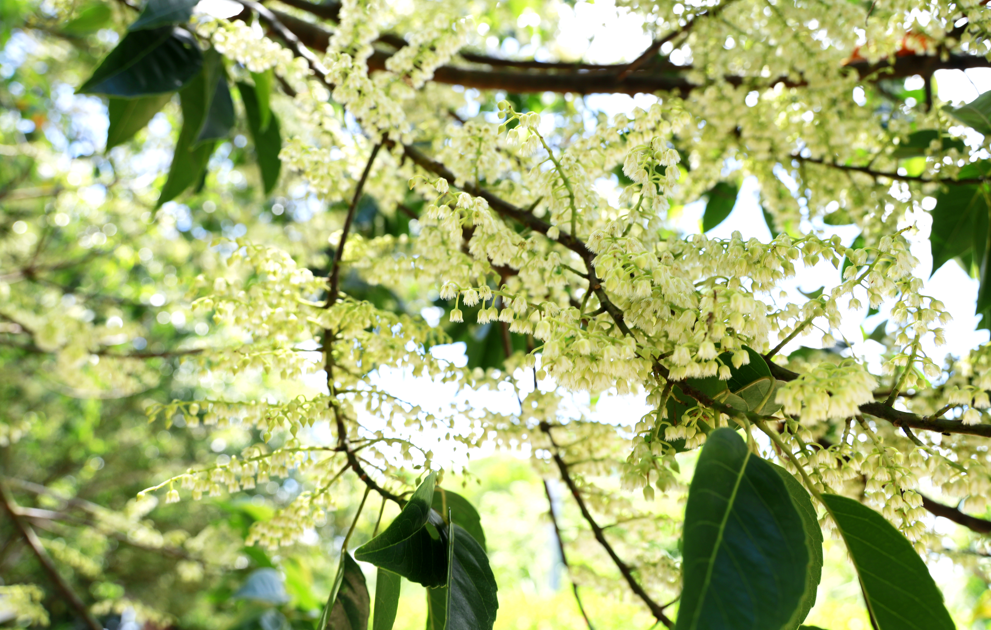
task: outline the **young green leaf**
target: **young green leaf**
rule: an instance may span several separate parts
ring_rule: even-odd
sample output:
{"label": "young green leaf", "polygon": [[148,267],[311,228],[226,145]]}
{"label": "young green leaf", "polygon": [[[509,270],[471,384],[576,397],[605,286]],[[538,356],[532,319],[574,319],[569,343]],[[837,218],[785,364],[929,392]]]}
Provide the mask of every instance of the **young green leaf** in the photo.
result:
{"label": "young green leaf", "polygon": [[182,29],[167,27],[127,34],[119,44],[107,55],[87,81],[77,89],[77,93],[105,95],[115,97],[132,98],[173,92],[182,88],[198,74],[203,63],[203,56],[198,45],[190,33]]}
{"label": "young green leaf", "polygon": [[[441,540],[437,530],[446,527],[438,514],[431,509],[436,473],[430,473],[416,490],[395,520],[378,536],[355,551],[355,558],[394,572],[411,581],[430,587],[445,585],[447,578],[447,552],[445,542]],[[433,526],[434,531],[429,531],[428,522]]]}
{"label": "young green leaf", "polygon": [[450,509],[454,521],[463,528],[481,545],[482,549],[486,551],[486,541],[479,514],[469,501],[455,492],[438,487],[434,493],[432,506],[440,515],[447,514]]}
{"label": "young green leaf", "polygon": [[899,143],[893,152],[892,157],[902,159],[921,157],[925,155],[933,141],[938,141],[942,150],[956,149],[962,153],[965,149],[965,145],[962,140],[948,136],[937,130],[928,129],[915,132]]}
{"label": "young green leaf", "polygon": [[200,182],[204,175],[209,158],[215,147],[215,142],[208,142],[197,145],[196,141],[204,125],[216,87],[217,76],[222,73],[220,55],[212,50],[207,53],[201,72],[187,87],[180,91],[180,101],[183,118],[183,123],[175,149],[167,180],[159,197],[158,206],[175,198],[189,187]]}
{"label": "young green leaf", "polygon": [[464,529],[452,522],[448,529],[448,579],[445,630],[491,630],[495,622],[498,607],[497,586],[486,555],[480,544]]}
{"label": "young green leaf", "polygon": [[822,572],[823,562],[823,537],[815,508],[812,503],[809,493],[795,477],[782,467],[768,463],[783,481],[793,503],[802,519],[802,524],[810,554],[811,562],[806,575],[806,588],[802,603],[792,621],[798,623],[805,619],[815,603]]}
{"label": "young green leaf", "polygon": [[184,23],[190,19],[194,7],[199,0],[148,0],[139,16],[127,29],[131,32]]}
{"label": "young green leaf", "polygon": [[402,578],[393,572],[380,568],[377,570],[376,589],[374,604],[374,613],[372,617],[373,630],[392,630],[397,615],[399,600],[401,593]]}
{"label": "young green leaf", "polygon": [[792,630],[805,603],[809,572],[814,564],[804,529],[803,518],[794,504],[784,481],[772,467],[752,453],[733,429],[724,428],[711,432],[702,450],[690,488],[684,526],[683,588],[676,630],[753,630]]}
{"label": "young green leaf", "polygon": [[345,551],[342,557],[326,608],[318,626],[318,630],[367,630],[370,613],[370,599],[364,575],[356,561]]}
{"label": "young green leaf", "polygon": [[859,576],[866,604],[878,630],[953,630],[955,626],[943,603],[943,598],[925,564],[907,540],[877,512],[852,499],[832,494],[823,494],[823,500],[844,540]]}
{"label": "young green leaf", "polygon": [[739,190],[737,185],[725,182],[720,182],[707,192],[708,199],[702,221],[702,232],[707,232],[719,225],[729,216],[735,206]]}
{"label": "young green leaf", "polygon": [[109,99],[108,111],[109,123],[106,146],[106,151],[127,141],[148,124],[155,114],[159,112],[172,97],[171,93],[128,99],[113,97]]}
{"label": "young green leaf", "polygon": [[108,25],[112,18],[112,12],[110,8],[107,4],[100,2],[94,2],[86,5],[76,13],[76,16],[65,24],[62,29],[66,33],[72,35],[81,35],[93,32]]}
{"label": "young green leaf", "polygon": [[251,72],[251,75],[254,82],[255,94],[259,110],[259,118],[260,122],[259,127],[262,132],[267,131],[271,118],[271,113],[270,103],[274,77],[273,69],[269,69],[260,73]]}
{"label": "young green leaf", "polygon": [[254,87],[244,82],[237,83],[243,101],[250,132],[255,144],[256,157],[261,173],[265,194],[270,193],[277,183],[281,167],[281,162],[279,155],[281,148],[281,135],[279,129],[278,119],[272,114],[268,126],[263,130],[261,120],[261,107]]}

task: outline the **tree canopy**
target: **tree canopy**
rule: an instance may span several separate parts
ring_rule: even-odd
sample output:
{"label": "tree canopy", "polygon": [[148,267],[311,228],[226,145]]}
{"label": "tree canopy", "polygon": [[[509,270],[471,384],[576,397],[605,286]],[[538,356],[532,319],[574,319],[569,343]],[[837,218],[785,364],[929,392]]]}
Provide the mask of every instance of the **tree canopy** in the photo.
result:
{"label": "tree canopy", "polygon": [[[991,615],[989,513],[991,344],[944,348],[971,313],[951,313],[930,276],[949,264],[973,279],[974,339],[991,326],[991,90],[966,103],[941,97],[941,83],[991,66],[987,0],[913,2],[844,0],[551,1],[206,0],[5,0],[0,12],[0,625],[60,628],[334,630],[665,627],[680,630],[815,630],[809,623],[890,630],[982,628]],[[615,42],[620,23],[640,45],[633,54],[596,45],[597,36]],[[608,26],[575,34],[604,15]]]}

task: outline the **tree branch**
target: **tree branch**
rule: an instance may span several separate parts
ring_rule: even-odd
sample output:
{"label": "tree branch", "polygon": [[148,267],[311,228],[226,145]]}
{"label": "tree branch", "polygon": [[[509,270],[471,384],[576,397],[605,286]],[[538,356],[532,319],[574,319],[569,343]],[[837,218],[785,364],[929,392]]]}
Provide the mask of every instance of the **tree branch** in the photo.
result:
{"label": "tree branch", "polygon": [[934,501],[925,496],[920,494],[923,501],[923,508],[936,516],[945,518],[980,534],[987,534],[991,533],[991,521],[982,519],[968,515],[956,508],[950,507]]}
{"label": "tree branch", "polygon": [[76,612],[90,630],[104,630],[102,625],[92,616],[82,601],[60,574],[32,528],[22,520],[18,512],[18,507],[6,486],[0,481],[0,500],[15,526],[57,588],[61,592],[64,599]]}
{"label": "tree branch", "polygon": [[569,562],[568,562],[561,532],[555,511],[553,499],[548,481],[544,479],[543,484],[548,501],[549,513],[554,530],[562,562],[569,577],[576,602],[589,630],[595,630],[587,614],[581,601],[577,584],[574,579]]}
{"label": "tree branch", "polygon": [[735,0],[726,0],[722,4],[707,12],[696,14],[681,27],[673,31],[664,37],[654,41],[650,47],[636,59],[620,71],[616,79],[618,81],[623,81],[632,73],[636,71],[653,58],[664,45],[679,36],[688,33],[694,26],[701,17],[714,18],[728,6],[732,4]]}
{"label": "tree branch", "polygon": [[856,172],[865,174],[875,178],[887,178],[892,180],[916,183],[934,183],[954,185],[968,185],[981,184],[987,182],[988,178],[940,179],[933,179],[917,176],[902,175],[897,173],[876,171],[869,167],[838,164],[833,162],[828,162],[820,158],[803,157],[799,155],[792,155],[791,159],[804,163],[820,165],[849,172]]}
{"label": "tree branch", "polygon": [[596,539],[612,560],[635,595],[645,603],[653,616],[668,628],[673,628],[674,624],[664,613],[664,608],[650,597],[632,574],[632,569],[619,557],[606,538],[604,531],[597,523],[585,503],[578,488],[570,474],[568,467],[560,455],[556,444],[551,434],[551,427],[545,422],[541,422],[540,429],[548,438],[553,448],[551,452],[552,457],[559,470],[561,477],[571,492],[584,518],[588,523]]}

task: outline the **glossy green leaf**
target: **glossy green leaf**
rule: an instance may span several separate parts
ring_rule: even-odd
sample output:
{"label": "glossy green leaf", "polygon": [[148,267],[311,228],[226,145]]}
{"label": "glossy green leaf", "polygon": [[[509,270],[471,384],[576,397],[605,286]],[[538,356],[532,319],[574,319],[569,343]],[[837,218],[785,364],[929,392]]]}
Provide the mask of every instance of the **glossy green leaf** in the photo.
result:
{"label": "glossy green leaf", "polygon": [[491,630],[495,622],[498,607],[497,586],[485,552],[479,543],[464,529],[455,523],[448,528],[448,580],[445,630]]}
{"label": "glossy green leaf", "polygon": [[172,97],[171,93],[129,99],[119,98],[110,98],[108,106],[109,125],[106,146],[107,151],[127,141],[148,124],[155,114],[159,112]]}
{"label": "glossy green leaf", "polygon": [[771,466],[752,453],[739,435],[731,429],[725,428],[711,432],[702,450],[690,488],[684,526],[683,588],[676,630],[793,630],[805,601],[808,584],[807,574],[814,563],[804,529],[802,517],[792,500],[784,481]]}
{"label": "glossy green leaf", "polygon": [[272,605],[281,605],[289,602],[289,597],[286,592],[281,575],[275,568],[262,568],[251,573],[241,588],[232,595],[232,599],[244,599]]}
{"label": "glossy green leaf", "polygon": [[271,193],[278,181],[281,165],[279,154],[281,150],[281,137],[278,120],[273,114],[267,126],[263,131],[261,121],[261,107],[254,87],[241,81],[237,85],[243,101],[250,132],[255,143],[256,157],[260,169],[265,193]]}
{"label": "glossy green leaf", "polygon": [[192,14],[193,8],[199,0],[148,0],[138,18],[127,29],[132,32],[188,22]]}
{"label": "glossy green leaf", "polygon": [[719,225],[729,216],[735,206],[739,191],[739,186],[725,182],[720,182],[707,192],[708,199],[702,220],[702,231],[707,232]]}
{"label": "glossy green leaf", "polygon": [[204,125],[216,87],[217,76],[222,72],[220,55],[212,50],[207,53],[201,73],[185,88],[179,92],[183,120],[183,124],[178,138],[168,176],[158,201],[159,206],[175,198],[188,188],[199,183],[204,175],[209,158],[215,147],[215,142],[200,143],[196,142]]}
{"label": "glossy green leaf", "polygon": [[817,626],[816,626],[803,625],[799,627],[799,630],[825,630],[821,628]]}
{"label": "glossy green leaf", "polygon": [[101,28],[109,26],[112,18],[112,10],[106,3],[100,2],[94,2],[86,5],[75,13],[75,17],[67,22],[62,29],[65,33],[73,35],[80,35],[93,32]]}
{"label": "glossy green leaf", "polygon": [[345,550],[342,556],[328,602],[320,621],[317,626],[319,630],[367,630],[370,613],[370,599],[364,575],[358,564]]}
{"label": "glossy green leaf", "polygon": [[402,578],[393,572],[381,568],[377,569],[376,590],[374,604],[374,613],[372,617],[373,630],[392,630],[397,615],[402,583]]}
{"label": "glossy green leaf", "polygon": [[958,108],[947,108],[947,112],[956,119],[984,135],[991,135],[991,92],[985,92],[970,103]]}
{"label": "glossy green leaf", "polygon": [[808,492],[798,480],[782,467],[769,463],[783,481],[795,507],[801,517],[804,532],[810,554],[811,560],[806,576],[806,587],[804,597],[793,621],[800,622],[806,618],[809,612],[815,604],[819,585],[821,578],[824,557],[823,552],[823,537],[817,514]]}
{"label": "glossy green leaf", "polygon": [[221,69],[217,78],[215,90],[211,100],[208,112],[202,128],[196,140],[196,144],[228,138],[235,121],[234,107],[225,74]]}
{"label": "glossy green leaf", "polygon": [[951,149],[956,149],[962,153],[965,149],[964,141],[949,136],[937,130],[921,130],[911,134],[904,140],[900,142],[892,153],[892,157],[903,159],[918,157],[925,155],[933,141],[938,141],[941,151],[947,151]]}
{"label": "glossy green leaf", "polygon": [[[447,577],[447,549],[437,530],[445,526],[438,514],[431,509],[436,473],[430,473],[417,489],[394,521],[378,536],[356,550],[354,555],[357,559],[394,572],[411,581],[430,587],[445,585]],[[428,525],[428,521],[433,527],[433,532]]]}
{"label": "glossy green leaf", "polygon": [[96,94],[127,98],[132,98],[173,92],[180,89],[197,76],[203,63],[203,56],[196,42],[188,32],[182,29],[169,27],[130,33],[105,57],[93,74],[76,92],[86,94]]}
{"label": "glossy green leaf", "polygon": [[266,131],[269,125],[272,114],[270,104],[271,97],[274,79],[274,73],[272,69],[259,73],[252,72],[251,75],[254,82],[255,94],[259,110],[259,127],[262,132]]}
{"label": "glossy green leaf", "polygon": [[824,493],[823,500],[844,540],[857,571],[869,612],[879,630],[953,630],[955,626],[943,603],[943,598],[925,564],[909,542],[877,512],[852,499]]}
{"label": "glossy green leaf", "polygon": [[486,550],[486,541],[479,514],[467,499],[455,492],[438,487],[434,493],[432,506],[440,515],[448,514],[449,509],[452,514],[453,521],[463,528]]}

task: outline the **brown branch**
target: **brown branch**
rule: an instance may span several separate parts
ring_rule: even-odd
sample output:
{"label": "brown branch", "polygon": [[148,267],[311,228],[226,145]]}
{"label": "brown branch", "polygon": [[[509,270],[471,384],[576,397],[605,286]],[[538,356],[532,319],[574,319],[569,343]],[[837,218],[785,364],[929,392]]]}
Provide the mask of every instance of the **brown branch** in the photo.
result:
{"label": "brown branch", "polygon": [[332,307],[338,299],[339,295],[340,268],[346,241],[361,197],[375,159],[382,146],[379,142],[373,149],[358,182],[345,219],[339,243],[336,249],[329,280],[329,289],[326,308]]}
{"label": "brown branch", "polygon": [[649,48],[636,59],[621,70],[617,76],[616,81],[624,81],[628,76],[640,68],[656,55],[663,45],[684,34],[688,33],[694,26],[701,17],[714,18],[728,6],[732,4],[735,0],[725,0],[722,4],[709,11],[695,15],[682,26],[662,38],[655,40]]}
{"label": "brown branch", "polygon": [[934,501],[925,496],[920,494],[923,501],[923,508],[929,512],[936,516],[945,518],[969,529],[977,533],[986,534],[991,533],[991,521],[982,519],[968,515],[956,508],[950,507]]}
{"label": "brown branch", "polygon": [[887,178],[893,180],[916,183],[934,183],[954,185],[972,185],[986,183],[988,178],[940,179],[933,179],[917,176],[902,175],[897,173],[876,171],[867,166],[856,166],[839,164],[832,162],[828,162],[820,158],[803,157],[799,155],[791,155],[791,159],[799,162],[819,165],[849,172],[856,172],[865,174],[875,178]]}
{"label": "brown branch", "polygon": [[579,594],[578,585],[575,581],[567,558],[563,540],[554,507],[554,503],[550,488],[548,481],[544,478],[543,483],[548,502],[549,513],[554,530],[557,543],[562,562],[569,577],[576,602],[589,630],[595,630],[587,614],[583,605]]}
{"label": "brown branch", "polygon": [[60,574],[32,528],[22,520],[18,512],[18,508],[13,498],[4,484],[0,482],[0,501],[10,516],[13,523],[44,569],[61,593],[64,599],[76,612],[90,630],[103,630],[103,626],[92,616],[82,601]]}
{"label": "brown branch", "polygon": [[633,575],[632,570],[617,554],[605,536],[604,530],[599,526],[590,512],[576,484],[571,476],[567,465],[560,455],[547,423],[541,422],[540,427],[542,431],[548,438],[552,446],[551,456],[558,468],[562,479],[570,490],[584,518],[589,525],[596,539],[612,560],[635,595],[645,603],[653,616],[668,628],[673,628],[674,624],[664,613],[664,607],[653,600],[646,592]]}

